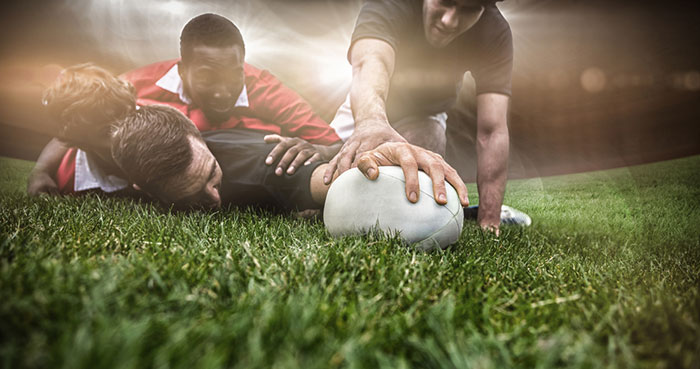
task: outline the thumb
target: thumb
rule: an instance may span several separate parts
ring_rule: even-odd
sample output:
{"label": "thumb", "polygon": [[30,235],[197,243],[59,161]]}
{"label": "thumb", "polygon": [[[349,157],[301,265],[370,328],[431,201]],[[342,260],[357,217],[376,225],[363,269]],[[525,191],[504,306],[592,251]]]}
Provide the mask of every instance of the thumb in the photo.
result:
{"label": "thumb", "polygon": [[376,180],[379,174],[378,165],[371,155],[363,154],[359,160],[358,159],[357,167],[363,174],[367,178],[371,180]]}

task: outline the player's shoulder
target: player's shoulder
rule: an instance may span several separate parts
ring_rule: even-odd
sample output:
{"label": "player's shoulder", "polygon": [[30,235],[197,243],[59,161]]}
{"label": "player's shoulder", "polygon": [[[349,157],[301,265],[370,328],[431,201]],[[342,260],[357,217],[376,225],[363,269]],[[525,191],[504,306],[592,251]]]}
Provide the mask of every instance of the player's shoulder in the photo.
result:
{"label": "player's shoulder", "polygon": [[368,0],[363,3],[362,8],[383,11],[391,11],[422,12],[422,0]]}
{"label": "player's shoulder", "polygon": [[268,70],[259,68],[247,63],[244,64],[244,69],[246,84],[249,90],[253,89],[279,85],[281,83],[278,78],[269,71]]}
{"label": "player's shoulder", "polygon": [[477,25],[481,28],[482,32],[488,33],[492,35],[498,35],[502,36],[506,34],[511,35],[510,26],[508,22],[499,9],[495,5],[491,5],[486,7],[482,16]]}
{"label": "player's shoulder", "polygon": [[422,17],[422,0],[368,0],[363,3],[359,13],[356,26],[366,23],[380,22],[378,23],[387,22],[393,24],[400,24],[405,23],[407,24],[419,22]]}
{"label": "player's shoulder", "polygon": [[244,73],[246,77],[246,79],[251,78],[260,79],[270,73],[266,71],[266,70],[258,68],[248,63],[244,63]]}
{"label": "player's shoulder", "polygon": [[506,19],[495,5],[486,7],[482,16],[476,24],[459,39],[464,47],[477,52],[482,52],[489,53],[499,50],[505,52],[511,48],[512,40],[512,35],[510,27]]}

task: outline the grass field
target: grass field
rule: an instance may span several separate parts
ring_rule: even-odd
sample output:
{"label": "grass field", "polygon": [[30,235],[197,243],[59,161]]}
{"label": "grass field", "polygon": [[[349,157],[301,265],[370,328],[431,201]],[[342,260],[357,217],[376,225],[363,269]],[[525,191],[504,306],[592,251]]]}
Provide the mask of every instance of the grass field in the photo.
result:
{"label": "grass field", "polygon": [[506,229],[499,239],[481,232],[472,224],[466,226],[459,243],[446,251],[426,254],[410,251],[394,239],[352,237],[334,241],[326,234],[322,224],[252,210],[168,215],[150,205],[103,197],[29,198],[23,192],[32,163],[0,158],[0,362],[3,367],[133,368],[138,367],[181,368],[201,367],[350,368],[496,368],[605,367],[700,368],[700,156],[673,161],[609,171],[510,182],[505,202],[531,214],[534,224],[529,229]]}

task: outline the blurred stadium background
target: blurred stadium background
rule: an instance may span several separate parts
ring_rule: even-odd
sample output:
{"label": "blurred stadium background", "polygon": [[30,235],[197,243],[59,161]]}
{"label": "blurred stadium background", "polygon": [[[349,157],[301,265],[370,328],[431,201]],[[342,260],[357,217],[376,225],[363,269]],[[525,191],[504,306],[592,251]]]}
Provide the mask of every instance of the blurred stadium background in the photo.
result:
{"label": "blurred stadium background", "polygon": [[[656,3],[590,0],[506,0],[498,5],[510,23],[514,37],[515,59],[511,116],[511,178],[533,177],[617,167],[700,154],[700,12],[683,2]],[[189,1],[181,0],[63,0],[49,1],[30,0],[1,5],[0,64],[0,155],[34,160],[52,135],[40,104],[41,91],[62,66],[91,61],[118,73],[153,62],[177,57],[179,32],[189,18],[204,12],[215,12],[231,18],[240,27],[247,45],[247,62],[270,71],[307,99],[324,119],[330,120],[348,91],[352,71],[345,57],[355,18],[362,1],[218,0]],[[470,81],[468,75],[453,117],[471,116]],[[474,127],[467,118],[449,121],[451,134],[473,139]],[[474,180],[474,162],[459,169],[466,180]]]}

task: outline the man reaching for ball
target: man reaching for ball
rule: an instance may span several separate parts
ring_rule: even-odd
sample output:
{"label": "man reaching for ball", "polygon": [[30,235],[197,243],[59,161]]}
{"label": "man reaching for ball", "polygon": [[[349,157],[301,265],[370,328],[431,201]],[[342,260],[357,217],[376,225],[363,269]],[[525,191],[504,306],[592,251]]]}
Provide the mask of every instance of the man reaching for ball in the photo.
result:
{"label": "man reaching for ball", "polygon": [[[506,182],[509,142],[507,115],[510,96],[513,55],[511,29],[495,4],[497,0],[378,0],[364,2],[357,19],[347,54],[353,73],[350,92],[331,124],[345,142],[339,153],[330,162],[326,179],[336,170],[341,173],[355,165],[362,152],[372,149],[385,142],[409,142],[441,154],[446,152],[446,132],[448,112],[455,103],[465,72],[470,71],[476,82],[476,124],[477,184],[480,201],[477,218],[479,226],[497,232],[501,224],[530,224],[528,215],[502,205]],[[465,215],[476,213],[477,208],[465,209]]]}

